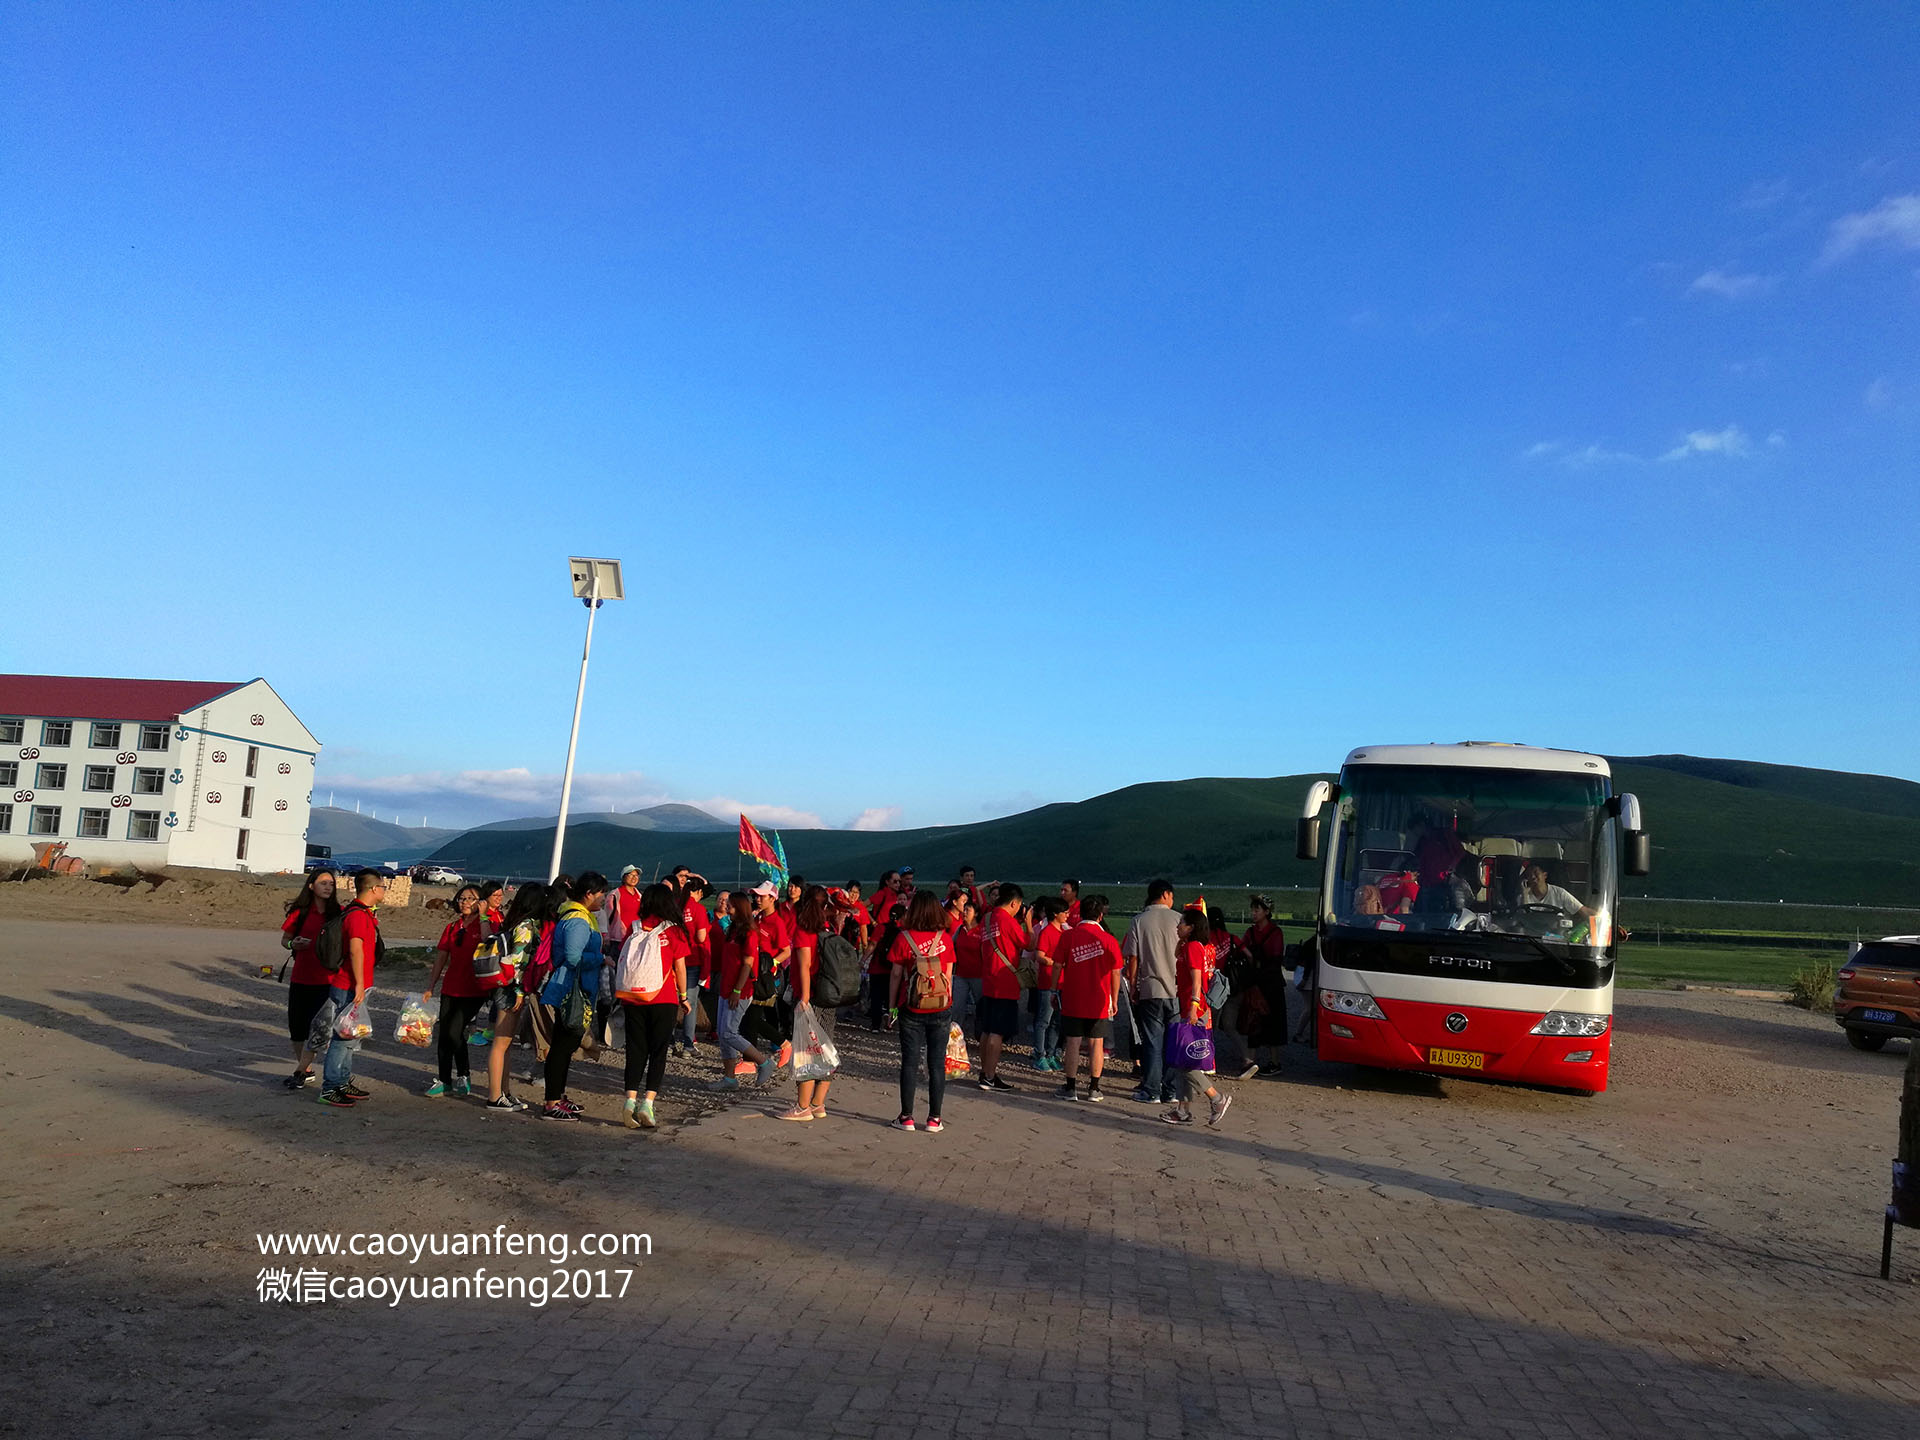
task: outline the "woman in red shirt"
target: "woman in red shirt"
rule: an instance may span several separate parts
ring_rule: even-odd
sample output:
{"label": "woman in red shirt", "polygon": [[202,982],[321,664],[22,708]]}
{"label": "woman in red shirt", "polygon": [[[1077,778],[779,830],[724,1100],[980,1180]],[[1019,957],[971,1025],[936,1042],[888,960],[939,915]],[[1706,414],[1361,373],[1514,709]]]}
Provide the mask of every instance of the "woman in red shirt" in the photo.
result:
{"label": "woman in red shirt", "polygon": [[336,896],[337,876],[330,868],[311,872],[295,900],[288,906],[282,928],[283,943],[292,956],[288,1000],[288,1026],[295,1062],[294,1072],[282,1083],[290,1091],[300,1091],[312,1077],[311,1063],[315,1054],[321,1053],[331,1036],[312,1038],[309,1033],[317,1011],[330,996],[331,976],[320,967],[314,945],[324,924],[342,910]]}
{"label": "woman in red shirt", "polygon": [[438,1077],[423,1093],[431,1099],[451,1094],[468,1095],[471,1091],[468,1045],[468,1031],[497,984],[496,980],[481,981],[475,977],[472,962],[475,949],[492,931],[478,887],[464,884],[453,897],[457,917],[446,926],[437,944],[437,955],[425,998],[440,997],[437,1033]]}
{"label": "woman in red shirt", "polygon": [[625,1099],[623,1122],[629,1129],[656,1129],[653,1105],[664,1078],[669,1043],[688,1006],[687,962],[693,950],[683,924],[684,905],[673,886],[655,882],[641,894],[635,921],[614,962],[614,993],[625,1019]]}
{"label": "woman in red shirt", "polygon": [[[1217,961],[1210,939],[1211,926],[1206,912],[1196,907],[1182,912],[1177,931],[1176,974],[1180,1019],[1211,1031],[1211,1011],[1207,997]],[[1180,1087],[1175,1104],[1161,1116],[1165,1122],[1177,1125],[1193,1124],[1191,1102],[1196,1084],[1209,1099],[1209,1126],[1216,1128],[1231,1103],[1231,1096],[1223,1096],[1213,1084],[1212,1071],[1176,1067]]]}
{"label": "woman in red shirt", "polygon": [[[807,1038],[798,1033],[798,1007],[809,1007],[817,1034],[830,1042],[834,1037],[837,1011],[830,1007],[813,1008],[812,998],[818,973],[821,936],[832,928],[826,888],[816,885],[807,887],[796,910],[790,974],[796,1006],[795,1065],[799,1064],[799,1045]],[[825,1101],[830,1078],[798,1081],[796,1104],[777,1118],[789,1121],[802,1122],[825,1117]]]}
{"label": "woman in red shirt", "polygon": [[778,1054],[768,1054],[749,1042],[739,1030],[753,1003],[754,983],[760,957],[772,939],[761,935],[753,894],[741,890],[730,895],[731,914],[727,931],[715,940],[717,1032],[722,1077],[709,1087],[716,1090],[734,1090],[740,1086],[734,1070],[736,1056],[745,1058],[757,1066],[756,1083],[764,1084],[772,1076]]}
{"label": "woman in red shirt", "polygon": [[924,1055],[928,1071],[929,1113],[925,1128],[932,1134],[943,1130],[941,1115],[946,1075],[946,1053],[953,1008],[954,946],[946,928],[943,908],[933,893],[922,891],[909,902],[905,919],[891,948],[890,1000],[897,1013],[901,1047],[900,1089],[901,1107],[897,1128],[915,1130],[914,1105],[917,1072]]}

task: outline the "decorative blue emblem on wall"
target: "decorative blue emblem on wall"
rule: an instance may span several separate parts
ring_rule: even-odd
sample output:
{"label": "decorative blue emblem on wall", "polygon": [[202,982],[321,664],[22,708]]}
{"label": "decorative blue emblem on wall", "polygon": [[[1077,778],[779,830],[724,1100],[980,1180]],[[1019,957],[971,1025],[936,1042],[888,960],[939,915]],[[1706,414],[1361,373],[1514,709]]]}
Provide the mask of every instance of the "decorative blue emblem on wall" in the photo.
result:
{"label": "decorative blue emblem on wall", "polygon": [[176,730],[175,735],[176,740],[185,741],[188,737],[189,732],[185,727],[181,727]]}
{"label": "decorative blue emblem on wall", "polygon": [[176,827],[179,823],[177,813],[170,811],[165,817],[163,821],[164,825],[170,828]]}
{"label": "decorative blue emblem on wall", "polygon": [[183,779],[183,771],[179,768],[174,768],[169,775],[170,783],[177,784],[182,783]]}

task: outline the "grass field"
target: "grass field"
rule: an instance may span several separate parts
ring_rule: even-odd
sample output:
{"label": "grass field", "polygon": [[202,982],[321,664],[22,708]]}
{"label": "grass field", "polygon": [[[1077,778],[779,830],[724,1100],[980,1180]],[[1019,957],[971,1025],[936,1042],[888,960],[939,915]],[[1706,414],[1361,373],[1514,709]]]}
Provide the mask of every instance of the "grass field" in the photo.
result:
{"label": "grass field", "polygon": [[1616,980],[1620,986],[1645,988],[1687,983],[1785,989],[1796,971],[1823,958],[1837,966],[1846,958],[1846,945],[1837,943],[1831,950],[1786,949],[1757,946],[1661,945],[1635,942],[1621,946]]}

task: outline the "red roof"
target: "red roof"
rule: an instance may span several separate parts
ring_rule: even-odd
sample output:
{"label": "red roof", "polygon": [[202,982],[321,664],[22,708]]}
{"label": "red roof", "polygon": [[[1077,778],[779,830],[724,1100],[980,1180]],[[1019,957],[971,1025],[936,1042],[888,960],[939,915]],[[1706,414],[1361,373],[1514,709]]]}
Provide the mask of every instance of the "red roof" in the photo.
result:
{"label": "red roof", "polygon": [[247,682],[209,682],[8,674],[0,674],[0,716],[91,720],[170,721]]}

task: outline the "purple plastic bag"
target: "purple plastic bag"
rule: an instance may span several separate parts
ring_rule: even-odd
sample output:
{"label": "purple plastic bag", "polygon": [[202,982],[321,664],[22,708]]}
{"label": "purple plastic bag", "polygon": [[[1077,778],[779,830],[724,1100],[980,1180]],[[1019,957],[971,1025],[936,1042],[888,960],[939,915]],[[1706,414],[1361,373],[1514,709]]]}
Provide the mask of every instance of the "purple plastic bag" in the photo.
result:
{"label": "purple plastic bag", "polygon": [[1170,1069],[1211,1073],[1215,1067],[1215,1055],[1211,1029],[1193,1022],[1181,1021],[1168,1026],[1165,1041],[1165,1063]]}

